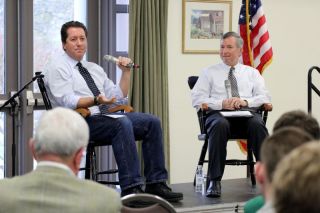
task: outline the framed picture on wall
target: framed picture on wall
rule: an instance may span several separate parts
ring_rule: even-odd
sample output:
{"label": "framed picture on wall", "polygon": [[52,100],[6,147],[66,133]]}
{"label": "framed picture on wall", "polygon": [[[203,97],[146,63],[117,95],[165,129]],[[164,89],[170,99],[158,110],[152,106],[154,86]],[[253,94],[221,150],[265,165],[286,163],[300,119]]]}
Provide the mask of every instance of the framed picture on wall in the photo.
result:
{"label": "framed picture on wall", "polygon": [[182,5],[183,9],[182,28],[182,52],[185,53],[217,54],[219,53],[221,35],[222,35],[226,32],[231,31],[232,27],[232,0],[183,0]]}

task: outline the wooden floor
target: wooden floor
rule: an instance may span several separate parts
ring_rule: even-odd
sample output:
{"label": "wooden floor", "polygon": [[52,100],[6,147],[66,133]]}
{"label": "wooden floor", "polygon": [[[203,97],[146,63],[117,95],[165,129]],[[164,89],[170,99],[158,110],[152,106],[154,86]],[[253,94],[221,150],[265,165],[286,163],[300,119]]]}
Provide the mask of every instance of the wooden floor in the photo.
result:
{"label": "wooden floor", "polygon": [[180,202],[176,203],[172,203],[174,206],[177,212],[243,212],[243,204],[249,199],[259,195],[260,191],[257,187],[252,187],[250,179],[233,179],[231,180],[223,180],[221,184],[222,186],[222,196],[219,198],[208,198],[204,195],[195,192],[194,190],[193,183],[189,183],[173,184],[171,186],[174,191],[181,192],[184,194],[184,199]]}
{"label": "wooden floor", "polygon": [[[260,195],[260,191],[258,187],[252,187],[250,179],[243,178],[239,179],[224,180],[221,182],[222,190],[222,194],[220,198],[208,198],[200,193],[196,193],[194,189],[193,183],[189,183],[171,184],[170,186],[174,192],[182,192],[184,196],[183,200],[175,203],[171,203],[174,207],[177,212],[183,212],[190,213],[199,212],[203,213],[216,212],[243,212],[243,207],[245,202],[254,197]],[[120,192],[119,186],[115,189]]]}

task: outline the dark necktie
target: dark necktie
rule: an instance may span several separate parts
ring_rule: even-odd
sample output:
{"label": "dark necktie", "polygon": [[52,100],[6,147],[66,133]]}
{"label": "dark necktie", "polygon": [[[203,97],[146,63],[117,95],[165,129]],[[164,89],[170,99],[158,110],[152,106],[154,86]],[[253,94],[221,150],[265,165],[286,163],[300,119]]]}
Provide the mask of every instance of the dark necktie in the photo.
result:
{"label": "dark necktie", "polygon": [[229,73],[228,78],[230,82],[231,86],[231,91],[232,97],[240,97],[239,94],[238,90],[237,81],[234,75],[234,67],[231,67]]}
{"label": "dark necktie", "polygon": [[[99,95],[100,93],[100,92],[95,83],[92,77],[86,68],[82,66],[81,62],[78,62],[77,65],[80,73],[83,77],[87,84],[87,85],[95,97]],[[103,114],[107,114],[108,112],[108,107],[106,105],[102,104],[103,105],[99,105],[100,112]]]}

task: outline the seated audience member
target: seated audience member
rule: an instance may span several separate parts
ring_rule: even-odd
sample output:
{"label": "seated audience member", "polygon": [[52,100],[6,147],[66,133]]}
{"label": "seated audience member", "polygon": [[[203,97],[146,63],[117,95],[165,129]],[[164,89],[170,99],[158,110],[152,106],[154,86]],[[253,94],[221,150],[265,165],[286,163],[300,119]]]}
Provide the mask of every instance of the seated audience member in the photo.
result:
{"label": "seated audience member", "polygon": [[62,212],[67,213],[90,212],[102,213],[103,212],[120,212],[121,206],[120,196],[115,190],[89,180],[83,180],[76,177],[84,151],[88,143],[89,135],[89,129],[87,124],[83,118],[71,109],[59,108],[44,112],[40,120],[33,139],[28,142],[33,155],[37,162],[37,168],[33,171],[22,176],[17,176],[11,179],[4,179],[0,181],[0,212],[21,213],[19,212],[47,213]]}
{"label": "seated audience member", "polygon": [[[312,115],[308,114],[301,110],[295,110],[284,113],[278,120],[277,120],[274,126],[273,131],[274,132],[284,127],[292,126],[295,127],[300,128],[307,132],[312,136],[313,136],[313,139],[318,139],[320,130],[319,124],[318,122]],[[254,213],[264,205],[264,200],[263,196],[258,196],[250,200],[245,204],[244,209],[246,213]]]}
{"label": "seated audience member", "polygon": [[281,128],[282,127],[290,126],[294,126],[300,128],[301,128],[310,134],[315,138],[313,139],[319,139],[320,135],[320,129],[318,121],[311,115],[304,112],[305,111],[299,110],[295,110],[284,113],[279,119],[278,119],[274,125],[273,131],[275,131]]}
{"label": "seated audience member", "polygon": [[294,150],[283,159],[277,167],[274,175],[273,188],[273,200],[275,211],[278,213],[299,213],[303,212],[308,213],[318,213],[320,209],[320,162],[320,145],[319,141],[314,141],[314,142],[303,145]]}
{"label": "seated audience member", "polygon": [[[272,209],[271,200],[271,184],[273,179],[273,175],[276,167],[280,160],[288,153],[295,148],[308,141],[310,141],[313,139],[311,135],[304,131],[296,127],[284,127],[276,131],[263,142],[261,149],[261,161],[256,163],[256,178],[261,188],[263,194],[263,198],[262,196],[252,199],[245,204],[244,210],[246,213],[251,212],[256,212],[260,209],[261,212],[267,212]],[[264,199],[266,202],[265,204]]]}

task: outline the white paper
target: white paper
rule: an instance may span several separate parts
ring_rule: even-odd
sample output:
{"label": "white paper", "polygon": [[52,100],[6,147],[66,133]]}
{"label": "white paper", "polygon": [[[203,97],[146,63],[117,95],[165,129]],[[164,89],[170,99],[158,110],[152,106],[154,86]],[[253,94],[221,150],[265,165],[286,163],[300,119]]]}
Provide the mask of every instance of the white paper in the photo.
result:
{"label": "white paper", "polygon": [[250,113],[252,112],[246,111],[220,111],[221,114],[225,117],[251,117],[254,116]]}
{"label": "white paper", "polygon": [[106,114],[103,116],[105,116],[117,119],[118,118],[123,117],[126,115],[120,114]]}

